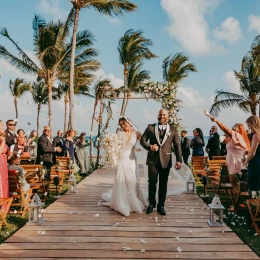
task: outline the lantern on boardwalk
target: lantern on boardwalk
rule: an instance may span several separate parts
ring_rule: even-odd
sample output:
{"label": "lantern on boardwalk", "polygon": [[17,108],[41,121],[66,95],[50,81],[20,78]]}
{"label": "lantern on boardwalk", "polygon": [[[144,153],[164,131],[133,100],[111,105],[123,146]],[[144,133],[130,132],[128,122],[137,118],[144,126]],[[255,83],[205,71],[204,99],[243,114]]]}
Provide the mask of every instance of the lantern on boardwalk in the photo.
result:
{"label": "lantern on boardwalk", "polygon": [[40,198],[37,193],[35,193],[32,199],[30,204],[28,205],[29,209],[29,220],[28,224],[41,224],[46,220],[43,217],[43,211],[44,211],[42,207],[43,207],[43,203],[41,202]]}
{"label": "lantern on boardwalk", "polygon": [[76,192],[76,188],[77,182],[74,174],[72,173],[71,173],[69,178],[68,181],[68,192],[74,193]]}
{"label": "lantern on boardwalk", "polygon": [[195,181],[193,180],[188,180],[186,183],[186,193],[196,193],[196,188]]}
{"label": "lantern on boardwalk", "polygon": [[211,204],[208,204],[210,208],[210,219],[208,221],[209,226],[224,226],[223,216],[224,210],[225,209],[223,205],[222,205],[218,196],[219,195],[215,195],[215,197],[213,199]]}

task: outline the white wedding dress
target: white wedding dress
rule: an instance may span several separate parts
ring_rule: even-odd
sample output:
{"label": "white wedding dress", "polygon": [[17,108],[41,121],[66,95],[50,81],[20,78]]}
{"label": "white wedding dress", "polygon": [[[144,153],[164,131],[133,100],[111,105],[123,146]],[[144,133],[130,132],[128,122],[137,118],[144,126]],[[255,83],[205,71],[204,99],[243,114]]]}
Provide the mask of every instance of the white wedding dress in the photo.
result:
{"label": "white wedding dress", "polygon": [[[141,187],[140,183],[140,179],[135,153],[135,147],[137,140],[137,133],[138,132],[134,131],[130,139],[126,144],[120,157],[117,164],[117,169],[114,182],[113,189],[107,192],[102,194],[103,203],[101,204],[108,206],[112,209],[119,212],[125,216],[129,216],[131,212],[141,213],[148,204],[145,194]],[[120,132],[119,134],[124,134],[124,132]]]}

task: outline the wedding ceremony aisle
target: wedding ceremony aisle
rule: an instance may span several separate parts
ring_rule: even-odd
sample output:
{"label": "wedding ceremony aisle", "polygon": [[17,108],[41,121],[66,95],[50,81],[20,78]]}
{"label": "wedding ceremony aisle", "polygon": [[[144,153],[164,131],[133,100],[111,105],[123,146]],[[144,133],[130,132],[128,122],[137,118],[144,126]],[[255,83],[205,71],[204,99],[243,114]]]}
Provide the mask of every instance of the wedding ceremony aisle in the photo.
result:
{"label": "wedding ceremony aisle", "polygon": [[132,213],[129,217],[125,217],[120,214],[101,204],[101,194],[111,188],[114,180],[114,169],[109,168],[97,170],[78,184],[77,193],[67,193],[46,209],[44,213],[45,222],[41,226],[26,225],[18,231],[0,246],[0,259],[124,259],[260,259],[247,245],[245,245],[229,227],[209,227],[207,223],[209,216],[209,211],[206,204],[195,194],[182,194],[178,196],[168,196],[166,203],[167,216],[162,217],[155,211],[149,215]]}

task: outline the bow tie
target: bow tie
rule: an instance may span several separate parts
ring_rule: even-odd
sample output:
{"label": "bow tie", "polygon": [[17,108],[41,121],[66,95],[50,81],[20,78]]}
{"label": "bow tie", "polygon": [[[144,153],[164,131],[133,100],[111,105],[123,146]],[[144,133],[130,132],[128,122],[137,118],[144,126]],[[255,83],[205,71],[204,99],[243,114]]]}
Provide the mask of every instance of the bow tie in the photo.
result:
{"label": "bow tie", "polygon": [[159,125],[159,130],[166,130],[167,125]]}

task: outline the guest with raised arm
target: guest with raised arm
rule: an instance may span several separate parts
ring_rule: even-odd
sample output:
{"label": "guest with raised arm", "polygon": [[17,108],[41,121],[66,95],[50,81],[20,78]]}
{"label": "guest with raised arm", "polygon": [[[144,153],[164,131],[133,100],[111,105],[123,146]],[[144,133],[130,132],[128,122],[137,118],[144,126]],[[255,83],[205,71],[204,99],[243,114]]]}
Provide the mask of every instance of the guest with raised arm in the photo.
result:
{"label": "guest with raised arm", "polygon": [[244,163],[245,166],[248,166],[248,187],[249,191],[259,191],[260,189],[260,172],[259,174],[260,165],[260,121],[259,117],[255,116],[250,116],[246,121],[248,128],[252,131],[253,135],[252,140],[251,147]]}
{"label": "guest with raised arm", "polygon": [[209,114],[206,111],[205,114],[206,115],[222,129],[227,136],[226,145],[227,154],[226,158],[229,174],[232,175],[235,173],[239,173],[241,172],[242,164],[242,160],[244,156],[245,152],[248,152],[250,148],[250,142],[249,142],[245,128],[242,123],[236,123],[231,129],[229,128],[214,117]]}

